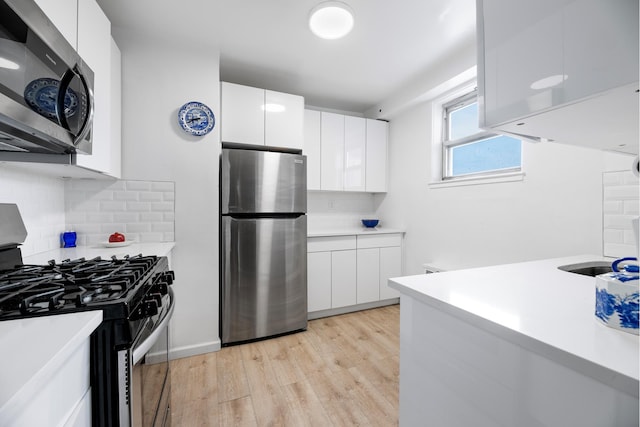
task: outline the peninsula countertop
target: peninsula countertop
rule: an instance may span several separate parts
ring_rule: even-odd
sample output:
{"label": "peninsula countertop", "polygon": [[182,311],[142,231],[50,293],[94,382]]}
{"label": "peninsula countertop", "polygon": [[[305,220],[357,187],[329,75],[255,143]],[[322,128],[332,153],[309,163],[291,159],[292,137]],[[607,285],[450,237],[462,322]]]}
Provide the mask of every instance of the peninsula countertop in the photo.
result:
{"label": "peninsula countertop", "polygon": [[632,395],[638,396],[639,372],[639,336],[610,328],[598,322],[594,315],[595,305],[595,278],[559,270],[558,266],[605,259],[594,255],[577,256],[411,276],[390,279],[390,286],[405,295],[462,319],[494,334]]}

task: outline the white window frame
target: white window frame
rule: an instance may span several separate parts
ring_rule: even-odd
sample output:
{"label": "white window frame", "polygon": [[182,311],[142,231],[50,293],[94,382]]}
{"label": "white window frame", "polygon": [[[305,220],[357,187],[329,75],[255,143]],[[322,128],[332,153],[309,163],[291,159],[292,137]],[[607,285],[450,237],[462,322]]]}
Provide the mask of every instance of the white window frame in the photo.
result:
{"label": "white window frame", "polygon": [[472,80],[462,84],[432,101],[432,132],[431,181],[428,186],[435,188],[465,185],[471,185],[517,181],[522,181],[524,177],[524,158],[522,158],[520,167],[489,171],[457,176],[447,176],[448,152],[451,147],[485,139],[498,134],[487,131],[482,131],[471,136],[448,142],[445,138],[448,131],[446,124],[446,108],[471,99],[477,99],[476,81]]}

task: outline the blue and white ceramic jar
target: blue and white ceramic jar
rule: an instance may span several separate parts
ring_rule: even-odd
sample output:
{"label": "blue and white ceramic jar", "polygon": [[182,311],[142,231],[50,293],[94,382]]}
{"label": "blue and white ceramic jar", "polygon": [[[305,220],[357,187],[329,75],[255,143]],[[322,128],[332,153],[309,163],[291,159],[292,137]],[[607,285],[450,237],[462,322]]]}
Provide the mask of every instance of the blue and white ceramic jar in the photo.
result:
{"label": "blue and white ceramic jar", "polygon": [[[638,335],[639,331],[640,278],[638,273],[637,258],[624,258],[612,263],[613,272],[596,276],[596,291],[595,314],[596,318],[607,326],[619,330]],[[636,265],[629,265],[620,269],[619,265],[626,261],[636,261]]]}

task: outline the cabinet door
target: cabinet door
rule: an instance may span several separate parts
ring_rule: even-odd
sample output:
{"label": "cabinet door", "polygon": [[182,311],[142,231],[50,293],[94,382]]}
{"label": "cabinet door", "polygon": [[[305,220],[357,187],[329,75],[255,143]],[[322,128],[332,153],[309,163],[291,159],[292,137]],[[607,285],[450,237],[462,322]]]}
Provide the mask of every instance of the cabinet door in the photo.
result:
{"label": "cabinet door", "polygon": [[380,248],[380,296],[380,300],[395,298],[400,296],[399,292],[393,289],[388,286],[388,279],[394,277],[398,277],[402,275],[402,254],[401,247],[386,247],[384,248]]}
{"label": "cabinet door", "polygon": [[309,110],[304,110],[304,139],[303,154],[307,156],[307,190],[321,190],[321,144],[320,137],[321,115],[319,111]]}
{"label": "cabinet door", "polygon": [[121,178],[121,101],[122,97],[121,70],[121,52],[113,39],[111,39],[111,132],[111,162],[109,175],[117,178]]}
{"label": "cabinet door", "polygon": [[376,301],[380,299],[380,273],[379,269],[380,263],[380,248],[372,248],[368,249],[357,249],[357,302],[358,304]]}
{"label": "cabinet door", "polygon": [[365,191],[365,173],[366,151],[366,119],[358,117],[344,116],[344,147],[345,151],[344,160],[344,190],[349,191]]}
{"label": "cabinet door", "polygon": [[301,149],[303,148],[304,128],[304,98],[300,96],[266,90],[265,95],[265,145],[269,146]]}
{"label": "cabinet door", "polygon": [[366,192],[387,192],[388,136],[388,123],[380,120],[366,119]]}
{"label": "cabinet door", "polygon": [[112,95],[111,82],[111,25],[109,20],[94,0],[78,0],[78,53],[94,73],[94,112],[92,148],[92,155],[77,155],[77,165],[104,173],[109,173],[111,169],[111,101]]}
{"label": "cabinet door", "polygon": [[344,251],[335,251],[331,252],[332,263],[331,264],[331,288],[332,308],[336,308],[353,305],[357,304],[356,291],[356,250],[348,250]]}
{"label": "cabinet door", "polygon": [[308,312],[330,309],[332,304],[332,277],[331,273],[332,269],[332,259],[331,252],[314,252],[307,255],[307,267],[308,277],[307,281],[308,299]]}
{"label": "cabinet door", "polygon": [[344,115],[332,113],[322,112],[321,115],[321,190],[343,191],[344,171]]}
{"label": "cabinet door", "polygon": [[78,12],[78,0],[35,0],[36,4],[38,5],[73,48],[77,50]]}
{"label": "cabinet door", "polygon": [[227,142],[242,143],[258,145],[264,145],[265,119],[265,113],[264,109],[265,99],[265,90],[226,82],[221,82],[221,142]]}

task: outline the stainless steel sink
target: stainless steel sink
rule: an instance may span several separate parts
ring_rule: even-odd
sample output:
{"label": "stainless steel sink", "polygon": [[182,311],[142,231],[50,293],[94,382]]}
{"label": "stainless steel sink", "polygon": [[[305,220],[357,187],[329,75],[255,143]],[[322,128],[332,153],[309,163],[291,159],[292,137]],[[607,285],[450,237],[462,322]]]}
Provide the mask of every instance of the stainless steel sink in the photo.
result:
{"label": "stainless steel sink", "polygon": [[572,273],[594,277],[601,274],[612,272],[611,263],[606,261],[591,261],[582,263],[559,266],[558,269]]}

